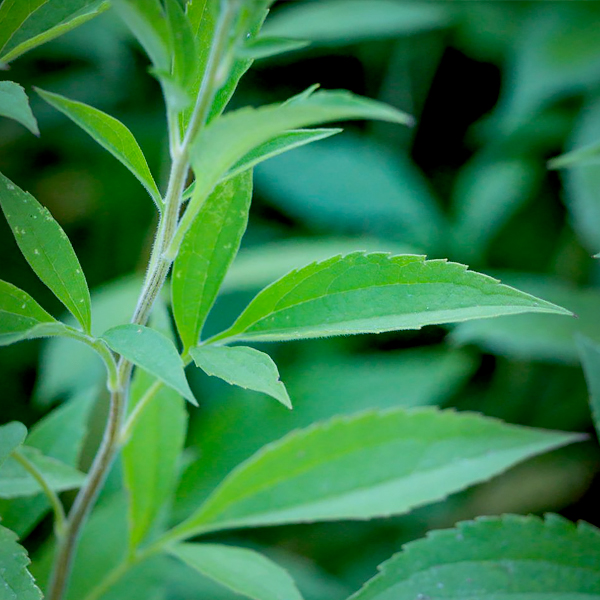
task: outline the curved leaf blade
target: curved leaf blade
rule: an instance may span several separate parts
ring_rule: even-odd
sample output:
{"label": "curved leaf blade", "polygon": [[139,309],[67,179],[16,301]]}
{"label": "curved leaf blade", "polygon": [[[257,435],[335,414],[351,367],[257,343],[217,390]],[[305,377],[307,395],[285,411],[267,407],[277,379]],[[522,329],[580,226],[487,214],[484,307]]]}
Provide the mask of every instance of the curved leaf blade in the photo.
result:
{"label": "curved leaf blade", "polygon": [[60,95],[36,88],[37,93],[47,102],[69,118],[86,132],[98,143],[109,152],[133,174],[148,192],[158,207],[162,207],[162,198],[148,166],[146,159],[138,143],[129,129],[115,118],[97,109],[83,103],[66,98]]}
{"label": "curved leaf blade", "polygon": [[339,256],[293,271],[260,292],[228,330],[216,336],[213,340],[289,340],[348,334],[369,333],[408,329],[419,329],[423,326],[525,312],[571,313],[557,306],[501,284],[491,277],[467,270],[466,266],[441,260],[425,260],[424,256],[376,253],[368,254],[358,252],[343,256]]}
{"label": "curved leaf blade", "polygon": [[600,344],[596,343],[583,335],[577,335],[576,340],[590,396],[590,405],[594,423],[598,436],[600,436]]}
{"label": "curved leaf blade", "polygon": [[203,532],[233,528],[345,519],[363,519],[405,513],[416,507],[440,500],[475,483],[486,480],[527,458],[581,439],[581,435],[517,427],[474,414],[426,409],[412,410],[395,409],[338,418],[295,432],[264,448],[234,470],[195,513],[171,532],[169,539],[182,539]]}
{"label": "curved leaf blade", "polygon": [[27,430],[24,424],[14,421],[1,426],[0,427],[0,466],[4,463],[11,453],[23,443],[27,434]]}
{"label": "curved leaf blade", "polygon": [[284,53],[304,48],[310,44],[310,42],[302,40],[291,39],[283,37],[275,37],[259,36],[244,45],[238,49],[237,54],[240,58],[255,60],[275,56]]}
{"label": "curved leaf blade", "polygon": [[87,334],[91,332],[91,306],[89,289],[78,259],[64,231],[47,210],[30,194],[21,190],[0,172],[0,205],[24,257],[41,280],[58,298],[80,323]]}
{"label": "curved leaf blade", "polygon": [[303,600],[301,595],[290,575],[283,569],[262,555],[249,549],[216,544],[202,544],[182,543],[169,548],[170,553],[192,568],[235,592],[243,595],[254,600]]}
{"label": "curved leaf blade", "polygon": [[507,515],[502,517],[482,517],[474,521],[460,523],[455,529],[431,532],[427,538],[407,544],[402,551],[379,567],[380,572],[358,592],[351,596],[351,600],[412,600],[423,597],[484,598],[516,597],[522,600],[569,600],[576,597],[593,599],[600,597],[600,531],[594,527],[582,522],[576,525],[559,516],[549,515],[543,520],[538,517]]}
{"label": "curved leaf blade", "polygon": [[270,356],[253,348],[241,346],[230,347],[222,346],[200,346],[190,351],[196,365],[210,376],[216,376],[233,385],[267,394],[280,402],[288,408],[292,408],[291,401],[284,384],[279,380],[279,373],[276,365]]}
{"label": "curved leaf blade", "polygon": [[184,374],[184,364],[173,343],[164,335],[153,329],[139,325],[128,324],[111,328],[104,333],[102,337],[111,349],[148,373],[154,376],[176,391],[196,406],[198,406]]}
{"label": "curved leaf blade", "polygon": [[0,596],[5,600],[42,600],[43,596],[27,568],[30,562],[25,549],[17,543],[17,536],[10,530],[0,526]]}
{"label": "curved leaf blade", "polygon": [[31,110],[28,98],[23,87],[12,81],[2,81],[0,84],[0,116],[11,118],[22,124],[34,134],[39,136],[39,130],[37,122]]}

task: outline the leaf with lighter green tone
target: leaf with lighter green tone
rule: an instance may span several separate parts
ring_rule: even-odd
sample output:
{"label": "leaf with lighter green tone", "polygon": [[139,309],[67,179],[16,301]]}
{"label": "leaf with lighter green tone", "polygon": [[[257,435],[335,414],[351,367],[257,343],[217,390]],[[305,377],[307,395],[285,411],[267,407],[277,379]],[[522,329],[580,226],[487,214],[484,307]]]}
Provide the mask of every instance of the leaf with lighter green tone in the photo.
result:
{"label": "leaf with lighter green tone", "polygon": [[448,14],[444,7],[427,3],[423,4],[399,3],[394,0],[323,0],[317,3],[313,2],[296,3],[288,6],[283,6],[268,19],[264,27],[265,35],[304,39],[316,42],[349,44],[368,39],[378,39],[408,35],[439,28],[449,24]]}
{"label": "leaf with lighter green tone", "polygon": [[[151,530],[164,506],[171,497],[176,482],[179,458],[185,441],[187,418],[184,398],[169,388],[161,387],[145,408],[124,447],[122,457],[124,481],[128,494],[129,544],[131,549],[137,548]],[[142,371],[137,371],[131,386],[131,409],[132,411],[157,379]]]}
{"label": "leaf with lighter green tone", "polygon": [[501,284],[491,277],[467,270],[466,266],[438,259],[426,261],[424,256],[411,255],[367,254],[359,252],[311,264],[288,274],[259,293],[228,330],[216,336],[213,340],[260,340],[265,341],[288,340],[363,333],[373,333],[409,329],[419,329],[425,325],[438,324],[527,312],[541,312],[570,315],[569,311],[525,293]]}
{"label": "leaf with lighter green tone", "polygon": [[[97,395],[97,390],[93,389],[71,399],[63,405],[55,409],[32,427],[27,438],[27,445],[37,449],[45,455],[58,460],[72,467],[77,466],[83,445],[88,429],[88,420]],[[32,497],[18,498],[10,500],[0,500],[0,513],[3,523],[22,538],[28,535],[50,509],[50,505],[44,493]]]}
{"label": "leaf with lighter green tone", "polygon": [[126,167],[141,183],[159,208],[162,206],[162,198],[151,173],[144,155],[139,145],[130,130],[115,118],[101,111],[90,106],[38,88],[37,93],[48,103],[68,117],[79,126]]}
{"label": "leaf with lighter green tone", "polygon": [[66,331],[66,327],[51,316],[30,296],[25,292],[9,283],[0,280],[0,346],[11,344],[23,340],[58,335]]}
{"label": "leaf with lighter green tone", "polygon": [[43,596],[34,579],[26,568],[31,563],[25,549],[17,543],[17,536],[10,530],[0,525],[0,597],[4,600],[42,600]]}
{"label": "leaf with lighter green tone", "polygon": [[170,72],[171,66],[171,49],[169,28],[160,0],[114,0],[113,4],[115,9],[126,25],[132,32],[144,49],[156,69],[160,72]]}
{"label": "leaf with lighter green tone", "polygon": [[237,50],[237,54],[242,58],[254,60],[275,56],[284,53],[304,48],[310,44],[310,41],[297,40],[281,37],[275,37],[259,36]]}
{"label": "leaf with lighter green tone", "polygon": [[0,205],[24,257],[41,280],[58,298],[80,323],[87,334],[91,331],[91,310],[89,290],[80,263],[66,234],[47,209],[37,202],[33,196],[22,190],[0,172]]}
{"label": "leaf with lighter green tone", "polygon": [[173,343],[164,335],[153,329],[139,325],[129,324],[112,328],[105,332],[102,337],[111,349],[143,370],[159,379],[168,386],[172,388],[196,406],[198,406],[184,374],[184,364]]}
{"label": "leaf with lighter green tone", "polygon": [[590,405],[595,427],[599,437],[600,435],[600,344],[591,340],[583,335],[577,335],[577,344],[590,396]]}
{"label": "leaf with lighter green tone", "polygon": [[170,44],[173,50],[172,65],[172,73],[174,78],[184,89],[188,89],[195,79],[197,75],[199,66],[197,57],[198,51],[196,39],[189,20],[187,19],[182,7],[178,0],[167,0],[165,4],[167,19],[169,27]]}
{"label": "leaf with lighter green tone", "polygon": [[197,344],[206,318],[215,300],[224,277],[237,252],[243,235],[246,229],[252,194],[252,171],[246,172],[219,184],[204,203],[184,240],[174,264],[171,284],[173,313],[185,351]]}
{"label": "leaf with lighter green tone", "polygon": [[4,463],[13,451],[23,443],[27,434],[27,429],[22,423],[14,421],[4,425],[0,426],[0,465],[4,464]]}
{"label": "leaf with lighter green tone", "polygon": [[249,549],[217,544],[203,544],[182,543],[169,547],[169,553],[176,557],[193,569],[234,591],[253,600],[302,600],[302,597],[293,580],[285,570],[259,553]]}
{"label": "leaf with lighter green tone", "polygon": [[75,28],[100,14],[109,8],[109,2],[105,0],[30,0],[26,2],[19,0],[5,0],[0,8],[0,21],[2,25],[2,31],[0,35],[0,62],[10,62],[22,54]]}
{"label": "leaf with lighter green tone", "polygon": [[[22,446],[19,451],[28,461],[34,465],[44,478],[49,487],[55,491],[63,491],[78,488],[84,483],[86,475],[61,461],[45,456],[38,449],[27,446]],[[38,483],[12,456],[0,468],[0,498],[6,499],[36,495],[42,491]]]}
{"label": "leaf with lighter green tone", "polygon": [[28,98],[23,87],[11,81],[2,81],[0,84],[0,116],[11,118],[22,124],[34,134],[39,136],[39,130],[37,122],[30,108]]}
{"label": "leaf with lighter green tone", "polygon": [[582,435],[517,427],[474,414],[428,409],[395,410],[363,413],[354,416],[338,418],[292,433],[275,443],[268,445],[234,470],[229,475],[196,512],[173,530],[171,539],[190,537],[202,532],[234,528],[346,519],[365,519],[405,513],[416,507],[444,499],[448,495],[490,478],[522,460],[582,439]]}
{"label": "leaf with lighter green tone", "polygon": [[216,376],[231,384],[247,389],[267,394],[280,402],[288,408],[292,409],[292,404],[284,384],[279,380],[279,373],[276,365],[269,355],[249,347],[239,346],[232,347],[222,346],[200,346],[189,351],[196,365],[210,376]]}
{"label": "leaf with lighter green tone", "polygon": [[571,151],[549,160],[547,164],[549,169],[561,169],[568,168],[575,166],[600,163],[600,142],[594,142],[582,147]]}
{"label": "leaf with lighter green tone", "polygon": [[513,597],[522,600],[571,600],[575,598],[600,599],[600,530],[584,522],[576,525],[557,515],[548,515],[543,519],[533,516],[506,515],[501,517],[481,517],[476,520],[459,523],[456,528],[430,532],[426,538],[406,544],[401,552],[382,564],[377,575],[365,584],[361,590],[351,596],[351,600],[413,600],[417,598],[431,598],[492,599]]}

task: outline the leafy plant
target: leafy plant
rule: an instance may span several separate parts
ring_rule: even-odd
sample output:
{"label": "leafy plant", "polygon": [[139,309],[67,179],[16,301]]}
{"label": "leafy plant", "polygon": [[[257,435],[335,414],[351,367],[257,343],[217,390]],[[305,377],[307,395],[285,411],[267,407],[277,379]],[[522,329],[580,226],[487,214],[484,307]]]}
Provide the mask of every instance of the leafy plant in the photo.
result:
{"label": "leafy plant", "polygon": [[[600,349],[595,339],[577,337],[571,307],[592,323],[598,292],[574,293],[555,283],[514,276],[516,288],[455,262],[395,250],[399,240],[389,239],[382,252],[381,240],[295,241],[240,250],[249,219],[255,168],[268,193],[298,210],[315,223],[345,222],[350,229],[363,227],[362,207],[344,213],[311,201],[311,184],[289,175],[291,155],[310,174],[349,164],[355,200],[373,204],[372,234],[406,224],[406,243],[479,259],[540,181],[538,163],[526,156],[478,156],[461,174],[453,200],[456,218],[451,224],[408,159],[351,135],[332,142],[332,152],[320,154],[312,145],[342,131],[315,127],[325,123],[366,119],[400,127],[415,125],[413,117],[389,104],[345,91],[309,88],[284,101],[229,109],[231,98],[254,60],[306,48],[308,38],[318,44],[357,42],[449,27],[461,15],[440,5],[330,0],[282,8],[269,19],[270,0],[114,0],[114,11],[145,53],[164,99],[170,166],[165,189],[132,130],[107,112],[54,92],[37,89],[38,96],[71,120],[130,171],[152,199],[157,221],[145,274],[95,295],[65,231],[50,212],[6,175],[0,175],[0,204],[18,247],[31,269],[71,314],[58,320],[44,306],[54,301],[42,290],[39,301],[11,283],[0,281],[0,345],[46,337],[47,360],[36,392],[41,405],[64,393],[73,397],[28,429],[16,419],[0,427],[0,589],[4,597],[93,600],[140,596],[176,599],[178,584],[214,596],[207,580],[255,600],[302,599],[301,585],[258,544],[248,549],[240,538],[211,538],[225,532],[275,526],[362,520],[406,514],[492,478],[520,462],[586,439],[582,434],[507,423],[479,413],[419,406],[435,403],[474,371],[473,355],[435,348],[386,360],[309,355],[286,387],[273,356],[248,344],[406,331],[459,322],[449,339],[476,344],[501,355],[575,362],[579,351],[591,392],[594,417],[598,428]],[[551,515],[542,518],[509,516],[473,520],[409,544],[350,598],[474,596],[515,593],[524,598],[598,596],[598,530]],[[6,63],[107,10],[107,2],[4,2],[0,8],[0,59]],[[526,76],[536,53],[527,46],[515,78],[526,82],[501,107],[499,128],[521,128],[524,114],[548,105],[547,88],[560,93],[582,89],[593,69],[582,69],[577,78],[546,65],[536,87]],[[0,112],[38,135],[38,126],[23,87],[7,80],[0,84]],[[25,538],[51,510],[54,533],[41,533],[30,576],[27,553],[17,537]],[[217,301],[231,291],[257,293],[226,322],[219,318]],[[555,168],[594,161],[597,145],[554,159]],[[560,21],[544,7],[537,36],[552,36]],[[237,387],[262,394],[253,406],[237,394]],[[412,375],[415,379],[401,402],[396,392]],[[203,394],[193,380],[206,374]],[[233,427],[242,421],[248,429],[242,436]],[[444,227],[453,227],[448,240],[440,240]],[[369,385],[357,394],[358,380],[357,375]],[[398,172],[405,174],[406,188],[397,184]],[[581,326],[594,338],[597,326]],[[360,197],[380,192],[382,200]],[[284,175],[269,177],[278,165]],[[573,22],[586,22],[576,10]]]}

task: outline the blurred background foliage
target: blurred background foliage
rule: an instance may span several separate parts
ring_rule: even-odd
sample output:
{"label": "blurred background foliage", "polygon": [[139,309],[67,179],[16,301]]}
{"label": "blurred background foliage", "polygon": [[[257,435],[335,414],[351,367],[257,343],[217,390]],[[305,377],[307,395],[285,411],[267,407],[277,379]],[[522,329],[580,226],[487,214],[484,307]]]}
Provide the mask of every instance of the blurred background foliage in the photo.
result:
{"label": "blurred background foliage", "polygon": [[[560,172],[547,170],[547,159],[600,138],[600,4],[596,2],[323,0],[277,2],[267,23],[268,33],[311,40],[310,47],[275,58],[258,61],[242,82],[234,106],[280,101],[318,81],[324,89],[342,88],[383,100],[418,117],[414,129],[371,123],[346,125],[344,133],[275,158],[256,168],[254,205],[243,248],[211,316],[206,334],[225,328],[258,289],[292,268],[353,248],[422,253],[461,262],[573,310],[578,320],[541,314],[499,318],[412,332],[269,345],[296,407],[292,413],[264,396],[234,389],[197,371],[188,374],[202,407],[192,410],[186,458],[174,510],[178,518],[186,515],[230,470],[264,444],[316,420],[375,407],[439,405],[477,411],[515,423],[539,427],[592,432],[585,385],[573,339],[578,331],[600,342],[600,268],[590,256],[600,251],[600,165],[587,165]],[[39,140],[14,121],[0,119],[0,170],[48,207],[72,239],[94,293],[97,332],[129,319],[149,249],[155,217],[152,204],[132,175],[74,125],[35,96],[34,85],[92,104],[122,120],[136,135],[156,176],[164,185],[169,161],[160,87],[147,72],[147,59],[111,11],[22,57],[4,75],[26,87],[42,131]],[[529,461],[503,476],[404,517],[376,521],[282,527],[217,536],[264,549],[292,572],[308,600],[343,598],[374,573],[375,566],[409,540],[475,515],[555,511],[600,525],[597,509],[600,455],[592,433],[590,441]],[[2,421],[17,419],[31,426],[57,404],[78,397],[82,420],[92,418],[81,461],[88,465],[103,422],[102,368],[95,357],[66,339],[0,348]],[[4,220],[0,224],[0,277],[26,290],[57,316],[62,310],[21,257]],[[42,509],[34,519],[4,501],[4,524],[23,534],[33,555],[50,528]],[[127,584],[155,598],[156,581],[170,579],[177,566],[146,563],[108,598],[127,597]],[[86,535],[104,531],[103,520],[124,518],[117,466]],[[126,541],[98,534],[74,577],[88,577],[81,568],[116,561]],[[168,598],[229,598],[228,593],[188,573],[168,590]]]}

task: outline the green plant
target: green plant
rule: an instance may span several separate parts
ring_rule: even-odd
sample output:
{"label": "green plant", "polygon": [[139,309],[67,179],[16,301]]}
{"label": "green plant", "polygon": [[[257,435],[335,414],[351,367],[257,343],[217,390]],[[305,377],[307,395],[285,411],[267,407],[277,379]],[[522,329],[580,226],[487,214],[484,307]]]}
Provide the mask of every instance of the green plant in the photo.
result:
{"label": "green plant", "polygon": [[[205,322],[240,245],[246,227],[252,192],[252,168],[267,158],[338,133],[339,129],[303,129],[326,122],[366,118],[410,126],[412,118],[386,105],[344,92],[307,90],[283,103],[222,113],[252,59],[300,47],[298,42],[259,34],[269,3],[265,0],[194,1],[184,10],[176,0],[115,0],[115,8],[147,52],[165,97],[171,167],[166,193],[161,194],[136,139],[123,124],[95,108],[40,89],[41,97],[84,129],[137,177],[155,204],[160,216],[146,273],[131,321],[94,330],[91,298],[82,269],[67,237],[48,211],[6,177],[0,176],[0,203],[20,249],[35,272],[78,322],[57,321],[26,293],[5,281],[0,284],[0,340],[5,344],[41,337],[67,337],[93,349],[105,363],[110,407],[102,442],[87,475],[71,466],[81,438],[57,457],[44,448],[43,436],[71,422],[81,430],[92,405],[89,396],[60,409],[27,437],[24,425],[13,422],[2,427],[0,486],[3,499],[26,498],[43,490],[54,513],[55,539],[35,566],[40,581],[49,575],[47,597],[109,598],[117,586],[147,570],[161,570],[169,556],[237,592],[256,599],[301,598],[291,576],[262,555],[246,548],[187,540],[223,530],[344,519],[364,519],[405,513],[496,475],[517,462],[582,439],[580,435],[515,426],[478,415],[433,409],[409,410],[395,408],[334,417],[300,429],[265,447],[234,469],[209,496],[190,510],[173,509],[175,483],[182,468],[187,417],[185,402],[197,403],[183,370],[189,364],[231,384],[267,394],[289,408],[292,403],[272,358],[255,348],[229,344],[280,341],[414,329],[429,325],[529,312],[569,315],[568,311],[446,260],[426,260],[420,255],[349,252],[293,270],[262,290],[229,328],[202,338]],[[559,518],[503,517],[469,523],[409,545],[353,598],[424,597],[443,589],[460,597],[507,592],[551,595],[598,594],[598,531],[588,525],[574,526]],[[32,46],[99,12],[105,4],[81,2],[67,16],[49,4],[43,29],[32,34],[20,25],[34,8],[4,2],[0,14],[24,42],[3,47],[1,60],[8,61]],[[41,595],[25,570],[26,556],[10,531],[2,528],[3,585],[16,598],[35,598]],[[93,559],[97,537],[122,537],[123,500],[126,504],[128,548],[122,555],[107,557],[101,567],[86,572],[86,562]],[[22,88],[4,81],[4,113],[38,131]],[[98,508],[84,527],[119,452],[125,493]],[[594,395],[598,349],[588,341],[580,342]],[[161,292],[171,271],[170,306],[178,337],[174,336]],[[66,515],[57,493],[80,488]],[[81,556],[70,592],[66,591],[78,548]],[[216,455],[227,450],[227,438],[213,441]],[[335,12],[344,3],[332,2],[328,8]],[[187,187],[190,167],[196,180]]]}

